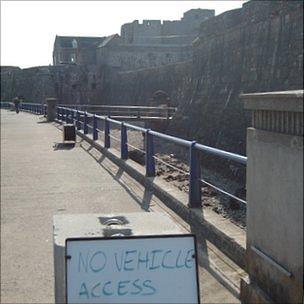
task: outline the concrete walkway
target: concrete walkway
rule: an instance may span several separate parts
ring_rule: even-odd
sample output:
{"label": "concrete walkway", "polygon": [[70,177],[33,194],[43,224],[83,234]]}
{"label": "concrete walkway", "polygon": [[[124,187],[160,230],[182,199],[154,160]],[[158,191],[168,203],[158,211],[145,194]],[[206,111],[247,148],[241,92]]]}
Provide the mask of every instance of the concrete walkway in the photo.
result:
{"label": "concrete walkway", "polygon": [[[25,113],[16,114],[5,110],[1,110],[1,303],[54,303],[53,275],[52,218],[54,214],[63,213],[104,213],[143,212],[147,205],[154,210],[161,210],[158,200],[148,195],[146,190],[127,177],[107,160],[97,155],[95,159],[78,144],[73,149],[64,149],[56,144],[62,142],[62,133],[52,124],[44,123],[44,118]],[[233,295],[208,272],[201,268],[200,273],[202,302],[225,303],[239,302]]]}

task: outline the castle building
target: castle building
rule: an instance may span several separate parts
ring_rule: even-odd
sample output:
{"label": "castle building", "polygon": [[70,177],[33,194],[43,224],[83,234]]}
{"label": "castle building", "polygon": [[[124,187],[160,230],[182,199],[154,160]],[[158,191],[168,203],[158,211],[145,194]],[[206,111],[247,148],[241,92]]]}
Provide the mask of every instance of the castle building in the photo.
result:
{"label": "castle building", "polygon": [[98,67],[108,67],[117,71],[124,71],[141,69],[155,67],[188,60],[192,59],[192,42],[198,36],[200,27],[202,22],[214,16],[215,10],[195,9],[191,9],[183,14],[181,20],[168,21],[154,20],[143,20],[142,25],[136,20],[121,26],[121,35],[116,34],[108,37],[72,37],[56,36],[54,45],[53,60],[54,65],[65,64],[90,65],[95,65]]}
{"label": "castle building", "polygon": [[142,25],[136,20],[131,23],[124,24],[121,28],[121,36],[124,43],[131,44],[189,44],[198,36],[200,24],[204,21],[215,16],[215,10],[197,9],[191,9],[183,14],[182,20],[164,21],[162,24],[160,20],[143,20]]}
{"label": "castle building", "polygon": [[58,36],[56,35],[53,52],[53,65],[67,64],[90,65],[96,65],[96,48],[106,37],[88,37],[66,36]]}

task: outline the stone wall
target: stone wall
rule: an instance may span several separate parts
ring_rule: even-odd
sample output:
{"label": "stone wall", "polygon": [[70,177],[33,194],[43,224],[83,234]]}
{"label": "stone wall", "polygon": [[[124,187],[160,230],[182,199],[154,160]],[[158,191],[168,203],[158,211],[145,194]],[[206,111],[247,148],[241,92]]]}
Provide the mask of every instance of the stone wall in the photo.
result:
{"label": "stone wall", "polygon": [[50,72],[50,68],[47,66],[42,67],[37,67],[25,69],[16,68],[13,70],[9,70],[1,68],[1,101],[11,101],[13,97],[20,96],[24,96],[28,101],[35,102],[41,102],[45,97],[54,96],[55,93],[53,83]]}
{"label": "stone wall", "polygon": [[103,90],[103,73],[97,71],[97,69],[87,68],[75,65],[63,65],[59,66],[50,66],[36,67],[25,69],[15,68],[14,70],[10,70],[1,68],[1,101],[9,101],[16,96],[21,95],[24,97],[27,102],[38,103],[43,103],[47,97],[56,97],[60,103],[78,104],[83,103],[87,104],[90,103],[94,104],[103,102],[100,98]]}
{"label": "stone wall", "polygon": [[121,71],[132,70],[155,67],[181,61],[192,59],[192,46],[164,45],[144,45],[122,44],[124,45],[107,46],[101,47],[97,49],[98,66],[107,66]]}
{"label": "stone wall", "polygon": [[126,105],[130,104],[137,105],[148,105],[149,100],[156,91],[162,90],[168,93],[172,101],[172,105],[176,106],[185,100],[190,93],[191,87],[191,78],[192,62],[191,60],[159,67],[126,72],[112,73],[110,77],[106,77],[106,81],[104,84],[103,99],[109,104],[119,104]]}
{"label": "stone wall", "polygon": [[200,38],[196,42],[194,49],[192,84],[192,93],[189,98],[184,100],[174,121],[171,131],[182,136],[195,138],[205,144],[240,153],[245,154],[246,129],[249,119],[243,109],[243,105],[238,97],[241,92],[249,92],[277,91],[303,88],[303,1],[252,1],[244,4],[243,8],[226,12],[201,24]]}

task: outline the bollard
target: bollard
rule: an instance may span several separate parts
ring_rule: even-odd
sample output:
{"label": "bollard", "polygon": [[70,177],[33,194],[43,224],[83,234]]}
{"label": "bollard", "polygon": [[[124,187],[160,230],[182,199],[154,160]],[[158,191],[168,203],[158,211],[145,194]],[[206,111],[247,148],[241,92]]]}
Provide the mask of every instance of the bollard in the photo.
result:
{"label": "bollard", "polygon": [[84,112],[84,121],[83,130],[84,134],[88,134],[88,125],[87,127],[88,119],[87,112]]}
{"label": "bollard", "polygon": [[190,163],[189,170],[190,168],[189,185],[189,190],[188,207],[191,208],[201,208],[202,206],[201,193],[201,180],[200,182],[201,176],[199,158],[198,152],[195,148],[196,141],[192,141],[189,152],[190,156],[189,163]]}
{"label": "bollard", "polygon": [[104,131],[104,147],[106,148],[110,148],[110,126],[106,116],[105,120]]}
{"label": "bollard", "polygon": [[54,120],[56,116],[57,99],[55,98],[46,98],[47,110],[47,121],[54,121]]}
{"label": "bollard", "polygon": [[146,152],[145,156],[146,172],[146,176],[149,177],[155,176],[155,167],[154,154],[153,135],[150,134],[150,129],[147,129],[145,133],[145,148]]}
{"label": "bollard", "polygon": [[93,116],[93,139],[95,142],[98,138],[97,122],[97,119],[95,113]]}
{"label": "bollard", "polygon": [[123,122],[121,124],[121,159],[128,159],[128,154],[127,137],[127,129]]}

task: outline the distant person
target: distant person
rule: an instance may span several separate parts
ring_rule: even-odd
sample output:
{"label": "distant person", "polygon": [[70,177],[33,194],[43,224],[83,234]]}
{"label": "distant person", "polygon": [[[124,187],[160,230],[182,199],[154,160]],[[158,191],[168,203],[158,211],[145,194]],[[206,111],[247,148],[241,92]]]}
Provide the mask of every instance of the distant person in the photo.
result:
{"label": "distant person", "polygon": [[18,114],[19,113],[20,99],[17,97],[16,96],[13,100],[14,105],[16,113]]}

